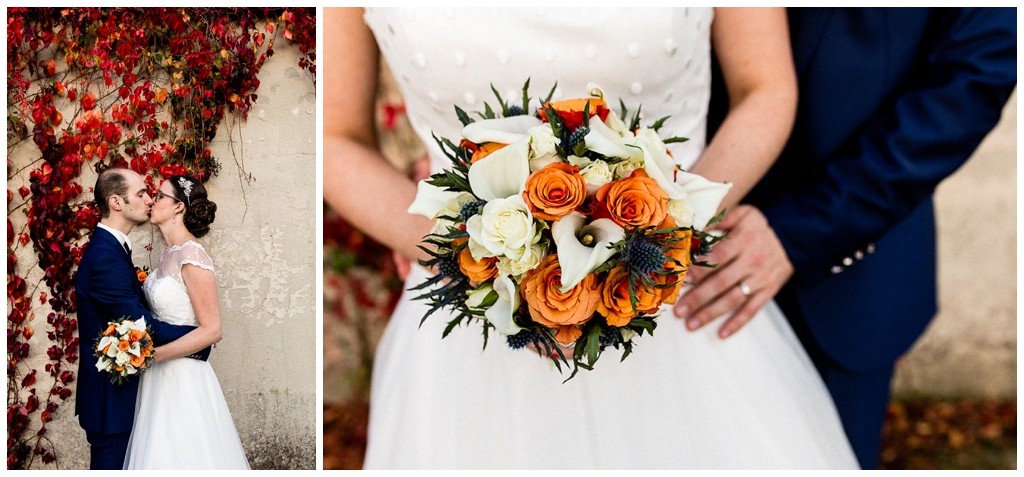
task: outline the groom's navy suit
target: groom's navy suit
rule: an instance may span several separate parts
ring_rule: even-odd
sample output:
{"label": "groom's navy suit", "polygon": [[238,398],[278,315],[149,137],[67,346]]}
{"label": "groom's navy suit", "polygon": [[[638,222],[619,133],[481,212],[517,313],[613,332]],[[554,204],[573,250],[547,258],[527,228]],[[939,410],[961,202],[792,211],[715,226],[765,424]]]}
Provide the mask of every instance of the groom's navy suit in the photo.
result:
{"label": "groom's navy suit", "polygon": [[[894,361],[912,345],[937,311],[935,226],[932,197],[935,185],[962,165],[999,119],[1003,107],[1016,84],[1016,9],[960,9],[898,8],[859,9],[817,8],[788,10],[800,96],[794,132],[778,161],[744,201],[763,211],[794,266],[796,274],[776,297],[816,364],[832,394],[862,467],[875,468]],[[720,79],[713,98],[710,136],[727,105]]]}
{"label": "groom's navy suit", "polygon": [[[121,469],[134,419],[134,411],[139,382],[137,378],[131,378],[123,384],[111,384],[110,374],[96,370],[97,358],[93,355],[94,341],[106,328],[108,323],[128,317],[134,320],[144,317],[153,332],[152,336],[155,344],[164,344],[185,335],[196,327],[171,325],[154,320],[144,305],[144,295],[129,254],[109,231],[96,227],[81,259],[75,278],[75,286],[80,343],[79,352],[80,356],[75,411],[92,447],[91,469]],[[211,351],[207,348],[199,353],[197,358],[205,360]]]}

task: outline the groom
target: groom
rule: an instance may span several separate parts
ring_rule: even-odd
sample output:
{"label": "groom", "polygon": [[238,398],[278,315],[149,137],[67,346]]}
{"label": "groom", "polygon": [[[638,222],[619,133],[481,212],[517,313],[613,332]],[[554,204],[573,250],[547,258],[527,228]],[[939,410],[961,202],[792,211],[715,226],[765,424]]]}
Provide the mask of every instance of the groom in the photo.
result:
{"label": "groom", "polygon": [[[97,371],[93,340],[107,327],[108,322],[119,321],[124,317],[135,320],[145,316],[155,344],[165,344],[184,335],[196,327],[170,325],[154,320],[145,306],[141,284],[131,260],[131,243],[128,234],[134,226],[148,221],[153,202],[140,175],[128,169],[108,168],[100,173],[94,189],[95,199],[101,218],[84,252],[75,277],[80,343],[75,412],[90,444],[91,454],[90,469],[121,469],[132,428],[139,381],[135,377],[120,385],[111,383],[109,373]],[[206,360],[210,352],[208,348],[193,356]]]}
{"label": "groom", "polygon": [[[782,155],[762,181],[722,223],[731,238],[719,244],[709,261],[722,264],[715,270],[693,268],[690,279],[698,285],[678,301],[675,311],[694,330],[726,312],[737,311],[733,317],[717,324],[726,336],[740,328],[773,295],[786,314],[830,390],[862,468],[875,468],[895,360],[912,345],[936,312],[935,227],[932,196],[935,186],[964,162],[999,119],[1003,106],[1016,84],[1016,9],[975,8],[951,9],[847,9],[789,9],[793,55],[799,79],[800,99],[794,132]],[[709,135],[715,130],[715,115],[725,112],[727,98],[713,95]]]}

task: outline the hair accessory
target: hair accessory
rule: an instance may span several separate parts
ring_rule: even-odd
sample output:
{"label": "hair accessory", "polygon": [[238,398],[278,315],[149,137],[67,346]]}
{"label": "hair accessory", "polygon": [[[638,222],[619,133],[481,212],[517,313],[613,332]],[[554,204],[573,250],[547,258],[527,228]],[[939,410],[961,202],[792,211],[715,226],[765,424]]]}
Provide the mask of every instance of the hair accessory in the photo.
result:
{"label": "hair accessory", "polygon": [[192,182],[181,176],[178,181],[179,186],[182,188],[186,197],[187,205],[191,206],[190,205],[190,194],[193,188]]}

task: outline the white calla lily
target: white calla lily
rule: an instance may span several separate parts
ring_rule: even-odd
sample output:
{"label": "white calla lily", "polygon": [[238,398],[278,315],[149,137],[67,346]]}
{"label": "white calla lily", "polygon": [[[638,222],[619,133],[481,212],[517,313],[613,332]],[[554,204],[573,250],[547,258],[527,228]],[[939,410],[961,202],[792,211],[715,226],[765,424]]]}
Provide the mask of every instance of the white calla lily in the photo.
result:
{"label": "white calla lily", "polygon": [[524,191],[526,181],[530,174],[529,151],[529,139],[526,138],[494,152],[476,162],[470,167],[468,176],[471,188],[476,196],[484,200],[502,199],[519,194]]}
{"label": "white calla lily", "polygon": [[439,211],[444,208],[448,201],[457,197],[459,193],[434,186],[423,180],[418,182],[417,187],[417,194],[412,204],[407,209],[408,214],[422,215],[433,220]]}
{"label": "white calla lily", "polygon": [[128,352],[130,354],[137,357],[141,355],[141,347],[139,342],[135,342],[130,345]]}
{"label": "white calla lily", "polygon": [[621,136],[607,126],[601,121],[590,121],[589,131],[584,138],[587,148],[593,151],[608,157],[612,157],[632,159],[643,159],[643,152],[632,145],[635,140],[630,134],[625,137]]}
{"label": "white calla lily", "polygon": [[692,207],[694,212],[693,227],[697,230],[703,230],[711,219],[717,214],[719,206],[726,195],[731,188],[733,184],[713,182],[699,175],[682,171],[676,173],[676,181],[686,192],[686,197]]}
{"label": "white calla lily", "polygon": [[643,152],[645,158],[644,165],[644,169],[648,176],[656,182],[668,195],[670,199],[677,200],[686,199],[687,194],[685,189],[674,181],[675,169],[675,165],[671,158],[666,154],[662,154],[667,160],[669,164],[665,164],[665,159],[657,157],[658,155],[646,141],[642,139],[638,141],[638,146]]}
{"label": "white calla lily", "polygon": [[476,121],[465,126],[462,131],[463,138],[474,143],[479,144],[490,142],[504,144],[513,144],[529,137],[528,130],[544,123],[540,119],[529,115],[521,115],[504,118],[500,118],[481,120]]}
{"label": "white calla lily", "polygon": [[[598,219],[584,226],[586,218],[578,212],[573,212],[552,225],[552,236],[556,245],[561,272],[562,291],[568,290],[580,283],[587,275],[610,258],[616,251],[608,246],[625,238],[625,231],[610,219]],[[590,235],[594,239],[590,246],[580,243],[580,235]]]}
{"label": "white calla lily", "polygon": [[490,323],[503,335],[513,335],[519,332],[522,328],[515,324],[513,317],[514,310],[518,309],[520,304],[519,292],[514,281],[507,276],[499,276],[494,280],[493,287],[493,291],[497,293],[498,298],[492,306],[485,311],[485,316]]}

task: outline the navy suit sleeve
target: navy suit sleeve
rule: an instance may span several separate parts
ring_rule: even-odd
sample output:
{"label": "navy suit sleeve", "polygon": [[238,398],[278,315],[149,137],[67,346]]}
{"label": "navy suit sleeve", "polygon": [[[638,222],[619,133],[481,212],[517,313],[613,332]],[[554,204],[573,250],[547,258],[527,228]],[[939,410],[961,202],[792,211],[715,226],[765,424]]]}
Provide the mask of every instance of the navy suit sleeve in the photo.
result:
{"label": "navy suit sleeve", "polygon": [[151,314],[142,304],[132,285],[133,280],[138,280],[132,270],[113,260],[97,260],[93,266],[91,280],[99,286],[92,287],[92,294],[97,306],[108,320],[112,321],[121,319],[126,317],[135,320],[141,317],[145,317],[147,323],[153,331],[152,337],[155,344],[161,345],[177,339],[192,331],[196,327],[166,324],[152,318]]}
{"label": "navy suit sleeve", "polygon": [[784,195],[762,209],[795,265],[798,279],[805,283],[815,283],[827,277],[832,266],[881,237],[930,197],[938,183],[961,166],[998,121],[1003,107],[1016,84],[1016,9],[979,8],[958,10],[941,10],[935,13],[937,38],[923,54],[922,72],[874,117],[855,138],[855,147],[844,148],[834,157],[827,158],[827,164],[809,186]]}

